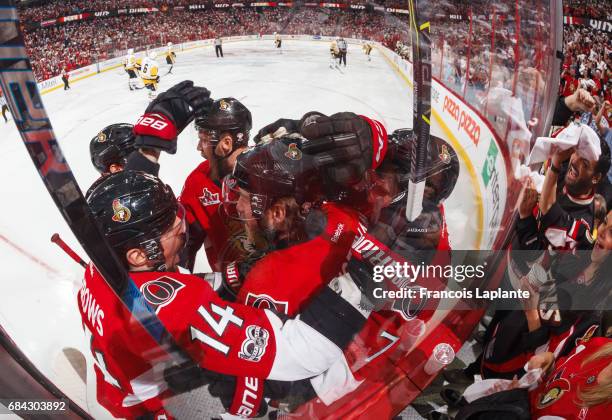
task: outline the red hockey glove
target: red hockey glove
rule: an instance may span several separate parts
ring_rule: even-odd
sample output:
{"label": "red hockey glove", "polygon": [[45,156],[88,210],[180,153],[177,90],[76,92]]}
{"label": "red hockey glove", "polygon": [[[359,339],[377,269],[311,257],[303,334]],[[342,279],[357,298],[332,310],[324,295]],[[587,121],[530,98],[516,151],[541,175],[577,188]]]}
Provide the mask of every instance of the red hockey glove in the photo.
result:
{"label": "red hockey glove", "polygon": [[147,108],[144,115],[140,117],[134,127],[135,143],[136,147],[150,147],[166,151],[171,154],[176,153],[177,146],[176,142],[178,134],[193,120],[196,115],[204,115],[208,112],[213,101],[210,97],[210,93],[206,88],[194,86],[192,81],[183,81],[158,96]]}

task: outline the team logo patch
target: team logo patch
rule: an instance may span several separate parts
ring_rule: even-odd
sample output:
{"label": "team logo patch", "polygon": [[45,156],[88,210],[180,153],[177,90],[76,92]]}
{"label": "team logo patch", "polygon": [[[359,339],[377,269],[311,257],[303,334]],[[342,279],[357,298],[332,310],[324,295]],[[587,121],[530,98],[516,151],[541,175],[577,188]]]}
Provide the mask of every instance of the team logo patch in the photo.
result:
{"label": "team logo patch", "polygon": [[225,111],[226,110],[229,108],[229,103],[224,100],[221,100],[219,106],[220,109]]}
{"label": "team logo patch", "polygon": [[586,344],[593,336],[599,327],[598,325],[591,325],[589,328],[582,337],[576,339],[576,347],[582,344]]}
{"label": "team logo patch", "polygon": [[440,160],[445,164],[449,164],[451,161],[451,154],[450,154],[446,145],[442,145],[441,148],[441,152],[439,156]]}
{"label": "team logo patch", "polygon": [[565,379],[561,378],[553,381],[546,389],[547,389],[545,393],[540,394],[537,405],[539,409],[547,407],[551,405],[561,398],[566,391],[570,390],[570,383]]}
{"label": "team logo patch", "polygon": [[140,286],[140,290],[147,302],[155,309],[155,313],[158,314],[163,307],[171,303],[177,295],[178,291],[182,289],[185,285],[177,280],[166,276],[149,281]]}
{"label": "team logo patch", "polygon": [[97,136],[97,142],[102,143],[106,142],[107,140],[107,135],[103,132],[99,132]]}
{"label": "team logo patch", "polygon": [[267,330],[259,326],[252,325],[247,327],[246,332],[247,337],[243,342],[241,346],[241,350],[238,354],[238,357],[245,360],[255,362],[259,362],[265,353],[270,335]]}
{"label": "team logo patch", "polygon": [[114,213],[112,220],[116,222],[124,223],[130,220],[131,216],[131,211],[126,206],[122,205],[119,199],[113,199],[112,206]]}
{"label": "team logo patch", "polygon": [[287,152],[285,152],[285,156],[292,160],[300,160],[302,157],[302,151],[297,148],[297,144],[296,143],[293,143],[289,144]]}
{"label": "team logo patch", "polygon": [[207,206],[211,205],[220,204],[219,193],[214,193],[209,190],[205,187],[203,190],[203,195],[198,198],[201,202],[203,206]]}
{"label": "team logo patch", "polygon": [[270,309],[280,313],[288,314],[288,301],[278,301],[266,294],[254,294],[249,292],[247,296],[245,304],[256,308],[266,309]]}
{"label": "team logo patch", "polygon": [[406,286],[407,289],[414,289],[416,290],[414,298],[406,297],[400,300],[396,299],[392,306],[392,310],[399,313],[405,320],[409,321],[416,318],[423,309],[428,300],[425,296],[421,298],[421,293],[417,291],[423,287],[419,286]]}

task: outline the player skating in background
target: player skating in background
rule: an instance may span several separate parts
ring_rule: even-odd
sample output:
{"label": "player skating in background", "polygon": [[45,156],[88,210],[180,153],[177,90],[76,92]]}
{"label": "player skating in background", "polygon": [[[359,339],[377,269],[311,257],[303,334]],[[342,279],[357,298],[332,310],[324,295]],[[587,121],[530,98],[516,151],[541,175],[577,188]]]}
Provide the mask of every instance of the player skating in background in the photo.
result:
{"label": "player skating in background", "polygon": [[362,47],[362,48],[368,59],[368,61],[371,61],[371,57],[370,55],[373,48],[371,44],[367,42],[365,42]]}
{"label": "player skating in background", "polygon": [[338,66],[337,60],[339,59],[339,51],[336,40],[332,40],[330,44],[330,68],[337,68]]}
{"label": "player skating in background", "polygon": [[137,89],[136,85],[138,80],[137,71],[138,67],[137,60],[134,54],[134,49],[128,49],[127,53],[127,57],[126,57],[123,65],[125,70],[129,77],[128,84],[130,90]]}
{"label": "player skating in background", "polygon": [[170,67],[168,71],[168,75],[172,73],[173,66],[176,60],[176,54],[173,50],[173,43],[168,41],[167,45],[167,49],[165,54],[166,62]]}
{"label": "player skating in background", "polygon": [[276,32],[274,32],[274,44],[277,49],[278,54],[282,54],[282,40],[281,35]]}
{"label": "player skating in background", "polygon": [[159,74],[159,68],[158,64],[156,60],[156,52],[150,52],[149,55],[142,60],[140,71],[140,76],[143,82],[145,88],[149,90],[148,95],[149,99],[153,99],[156,97],[157,85],[160,79]]}

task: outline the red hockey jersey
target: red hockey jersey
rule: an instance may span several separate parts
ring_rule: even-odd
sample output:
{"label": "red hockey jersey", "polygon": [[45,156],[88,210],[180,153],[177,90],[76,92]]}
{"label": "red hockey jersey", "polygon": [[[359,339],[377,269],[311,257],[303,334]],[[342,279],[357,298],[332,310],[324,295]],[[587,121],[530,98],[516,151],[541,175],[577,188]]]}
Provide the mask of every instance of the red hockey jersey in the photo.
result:
{"label": "red hockey jersey", "polygon": [[179,199],[187,211],[187,220],[189,224],[190,239],[187,245],[187,267],[192,268],[196,252],[204,245],[209,263],[213,271],[219,272],[230,262],[242,259],[252,251],[244,229],[240,221],[234,220],[228,217],[223,213],[222,202],[222,192],[220,186],[210,178],[210,165],[208,161],[203,161],[187,178]]}
{"label": "red hockey jersey", "polygon": [[583,365],[586,358],[594,353],[607,343],[612,343],[611,339],[597,337],[577,346],[575,350],[567,356],[557,360],[553,369],[544,382],[539,385],[536,389],[530,392],[532,417],[536,419],[546,416],[555,416],[569,420],[574,419],[584,420],[609,418],[610,411],[612,407],[610,403],[597,405],[592,407],[582,407],[579,402],[579,391],[595,384],[598,373],[612,361],[612,355]]}
{"label": "red hockey jersey", "polygon": [[358,231],[359,217],[357,213],[345,207],[332,203],[325,203],[321,209],[327,219],[325,228],[321,234],[308,241],[269,253],[255,264],[246,276],[238,295],[238,301],[251,306],[274,309],[279,312],[291,315],[297,314],[304,303],[308,301],[314,294],[342,272],[350,254],[351,246]]}
{"label": "red hockey jersey", "polygon": [[[248,374],[262,378],[285,380],[296,380],[319,374],[341,356],[341,350],[333,343],[334,337],[326,338],[304,320],[290,320],[285,324],[271,311],[226,302],[220,299],[206,281],[194,275],[156,272],[131,272],[131,277],[149,306],[179,347],[204,368],[230,375]],[[163,401],[169,391],[162,372],[178,357],[162,349],[135,319],[91,264],[86,271],[83,283],[77,298],[83,326],[89,339],[95,367],[98,401],[115,416],[131,418],[163,409]],[[329,290],[326,302],[339,296]],[[329,325],[335,321],[328,319],[324,322]],[[311,307],[313,313],[321,311]]]}
{"label": "red hockey jersey", "polygon": [[[318,242],[311,241],[269,254],[253,267],[239,293],[239,301],[257,307],[272,308],[290,315],[295,314],[303,304],[314,295],[317,289],[331,280],[334,271],[347,260],[348,255],[361,260],[365,258],[363,252],[380,263],[405,262],[404,258],[393,252],[368,233],[365,225],[351,215],[350,236],[354,240],[351,245],[336,246],[335,261],[330,259],[330,243],[325,244],[322,237],[317,238]],[[406,315],[409,310],[403,301],[394,303],[392,310],[371,313],[364,327],[349,345],[344,354],[346,362],[338,362],[333,369],[351,369],[342,377],[349,378],[347,383],[335,383],[335,374],[319,377],[317,389],[331,390],[325,402],[338,398],[352,389],[337,389],[346,386],[354,387],[367,378],[375,376],[376,369],[385,371],[385,363],[392,363],[406,350],[401,344],[411,346],[413,323],[406,323],[406,317],[417,316],[422,322],[427,320],[434,314],[432,310]],[[325,232],[338,231],[334,227],[340,225],[347,216],[338,212],[338,205],[327,204],[328,224]],[[445,221],[438,248],[442,252],[438,253],[435,263],[440,263],[449,255],[445,252],[450,249]],[[243,397],[242,392],[250,378],[239,378],[237,390],[230,412],[236,414],[235,407]],[[437,278],[421,285],[431,290],[444,288],[445,284]],[[289,273],[285,276],[272,275],[275,273]],[[331,262],[335,270],[328,270]],[[414,309],[415,303],[407,304]],[[252,413],[257,412],[258,404]],[[443,206],[441,212],[444,221]]]}

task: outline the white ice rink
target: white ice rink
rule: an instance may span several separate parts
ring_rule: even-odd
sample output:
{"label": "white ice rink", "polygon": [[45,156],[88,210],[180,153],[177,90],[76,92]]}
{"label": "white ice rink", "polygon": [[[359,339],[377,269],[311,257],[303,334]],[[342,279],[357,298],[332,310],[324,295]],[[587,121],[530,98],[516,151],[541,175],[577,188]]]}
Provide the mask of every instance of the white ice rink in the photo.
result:
{"label": "white ice rink", "polygon": [[[49,241],[56,231],[83,256],[83,253],[45,189],[11,121],[7,124],[0,120],[0,175],[2,204],[0,208],[0,257],[4,273],[0,311],[0,323],[36,366],[76,402],[85,407],[85,387],[63,357],[64,348],[75,348],[85,353],[76,301],[76,293],[83,270]],[[324,42],[283,41],[283,54],[278,54],[270,41],[247,41],[224,44],[225,58],[216,58],[211,46],[178,54],[173,74],[161,77],[160,91],[188,78],[210,90],[214,98],[232,96],[243,102],[253,113],[253,135],[260,127],[281,117],[298,118],[306,112],[316,110],[328,114],[341,111],[351,111],[380,120],[389,131],[412,125],[411,90],[375,48],[370,63],[358,45],[349,45],[348,67],[338,70],[329,68],[328,44]],[[128,91],[127,77],[122,69],[116,69],[74,83],[70,91],[57,90],[45,95],[43,99],[61,147],[83,191],[98,177],[89,159],[89,141],[107,124],[122,122],[134,122],[148,105],[146,90]],[[474,193],[466,171],[462,170],[456,190],[446,203],[451,240],[455,248],[471,248],[473,243],[467,216],[474,213]],[[196,149],[196,132],[189,126],[179,138],[177,155],[163,155],[160,177],[178,194],[187,175],[202,160]],[[166,73],[166,65],[162,64],[161,74]]]}

